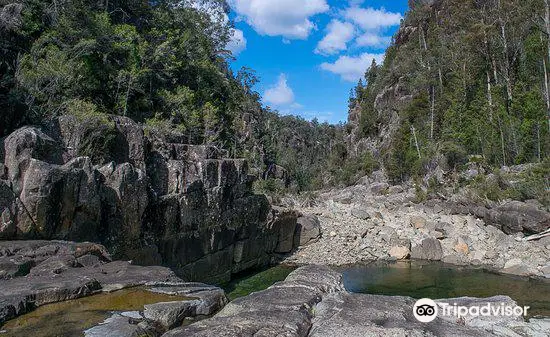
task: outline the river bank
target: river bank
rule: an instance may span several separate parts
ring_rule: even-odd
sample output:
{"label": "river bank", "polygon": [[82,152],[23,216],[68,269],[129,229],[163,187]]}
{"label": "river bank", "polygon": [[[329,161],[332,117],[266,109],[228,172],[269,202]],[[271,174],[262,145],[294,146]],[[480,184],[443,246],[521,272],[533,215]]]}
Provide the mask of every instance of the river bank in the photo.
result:
{"label": "river bank", "polygon": [[301,213],[317,215],[323,235],[317,241],[300,248],[285,259],[284,263],[343,265],[367,261],[388,261],[412,259],[438,261],[460,266],[480,267],[506,274],[550,279],[550,237],[532,241],[525,240],[526,234],[520,231],[514,232],[508,229],[514,224],[521,228],[547,225],[550,215],[540,209],[533,203],[508,202],[491,209],[475,204],[462,204],[458,201],[448,200],[433,200],[417,203],[417,194],[414,188],[369,182],[342,189],[323,192],[306,202],[287,199],[287,203],[294,205]]}

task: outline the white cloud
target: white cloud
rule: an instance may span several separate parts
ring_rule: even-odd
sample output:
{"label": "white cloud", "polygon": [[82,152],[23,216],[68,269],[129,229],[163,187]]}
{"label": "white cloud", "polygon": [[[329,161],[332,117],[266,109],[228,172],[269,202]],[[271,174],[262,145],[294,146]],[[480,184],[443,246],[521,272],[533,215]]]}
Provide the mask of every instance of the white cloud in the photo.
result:
{"label": "white cloud", "polygon": [[329,6],[325,0],[229,0],[230,6],[251,26],[260,34],[271,36],[281,36],[287,39],[307,39],[310,33],[315,27],[314,23],[310,21],[311,17],[317,14],[323,13],[329,10]]}
{"label": "white cloud", "polygon": [[371,30],[377,30],[383,28],[399,25],[403,16],[399,13],[387,12],[384,8],[378,9],[370,8],[350,7],[344,11],[344,17],[352,21],[366,31]]}
{"label": "white cloud", "polygon": [[247,40],[244,36],[244,32],[238,29],[233,29],[232,32],[232,36],[226,47],[227,49],[231,51],[233,55],[237,55],[247,48]]}
{"label": "white cloud", "polygon": [[295,98],[293,90],[289,87],[287,82],[287,78],[285,74],[280,74],[277,84],[266,90],[263,96],[264,101],[271,104],[276,105],[274,106],[290,105],[294,103]]}
{"label": "white cloud", "polygon": [[339,57],[334,63],[324,63],[320,65],[322,69],[341,76],[341,78],[347,81],[355,82],[362,78],[366,70],[371,65],[373,58],[379,64],[383,63],[384,54],[378,54],[364,53],[356,57],[344,56]]}
{"label": "white cloud", "polygon": [[331,55],[347,49],[347,43],[352,40],[355,35],[355,29],[353,24],[336,20],[332,20],[328,25],[326,29],[327,33],[325,37],[319,42],[315,51],[316,53],[326,55]]}
{"label": "white cloud", "polygon": [[383,36],[376,33],[367,32],[357,38],[356,41],[357,45],[361,47],[386,48],[391,42],[391,36]]}

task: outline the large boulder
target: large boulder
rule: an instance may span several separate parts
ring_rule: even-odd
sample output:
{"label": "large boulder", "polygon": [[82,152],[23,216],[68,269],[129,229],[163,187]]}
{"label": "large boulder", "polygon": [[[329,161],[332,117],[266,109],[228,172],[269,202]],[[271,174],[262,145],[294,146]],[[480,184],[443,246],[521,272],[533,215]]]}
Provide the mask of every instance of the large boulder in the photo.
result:
{"label": "large boulder", "polygon": [[31,238],[35,235],[47,238],[69,239],[81,241],[97,240],[97,234],[100,222],[100,198],[97,177],[88,158],[77,158],[61,166],[30,158],[20,196],[21,206],[19,210],[17,226],[21,236]]}
{"label": "large boulder", "polygon": [[276,207],[274,207],[272,213],[272,218],[271,225],[274,232],[278,234],[277,244],[275,250],[276,253],[289,253],[295,248],[294,241],[297,224],[297,215],[294,211]]}
{"label": "large boulder", "polygon": [[144,308],[144,317],[150,320],[158,322],[166,329],[171,329],[181,325],[185,319],[198,316],[209,316],[217,312],[227,304],[227,299],[223,290],[219,288],[199,283],[181,283],[183,284],[154,287],[148,290],[151,291],[171,295],[175,295],[189,297],[189,299],[181,301],[163,302],[147,305]]}
{"label": "large boulder", "polygon": [[4,140],[4,148],[5,156],[4,160],[8,173],[8,180],[12,183],[14,192],[18,195],[22,188],[23,182],[23,178],[32,158],[54,164],[62,164],[62,148],[60,144],[52,138],[37,128],[31,127],[25,127],[15,131]]}
{"label": "large boulder", "polygon": [[443,256],[443,252],[442,247],[440,241],[434,238],[426,238],[421,241],[412,245],[410,257],[413,259],[424,260],[432,260],[437,261],[441,260]]}
{"label": "large boulder", "polygon": [[510,234],[520,232],[524,232],[530,234],[539,233],[550,228],[550,214],[539,209],[534,205],[528,203],[517,201],[510,201],[491,210],[486,219],[492,224],[498,224],[505,233]]}
{"label": "large boulder", "polygon": [[296,225],[293,242],[295,247],[304,246],[310,243],[317,241],[321,235],[321,227],[319,219],[313,215],[307,215],[297,218]]}

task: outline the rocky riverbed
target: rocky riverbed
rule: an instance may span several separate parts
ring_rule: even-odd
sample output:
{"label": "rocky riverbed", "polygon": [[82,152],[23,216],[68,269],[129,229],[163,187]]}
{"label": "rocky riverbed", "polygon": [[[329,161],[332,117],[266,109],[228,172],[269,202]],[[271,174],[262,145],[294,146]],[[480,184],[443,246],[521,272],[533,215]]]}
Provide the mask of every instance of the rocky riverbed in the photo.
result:
{"label": "rocky riverbed", "polygon": [[[419,322],[414,318],[412,309],[415,300],[408,297],[396,297],[348,293],[344,288],[341,274],[326,267],[312,265],[300,268],[290,274],[285,281],[278,283],[267,289],[233,301],[212,318],[200,321],[194,324],[167,332],[163,337],[196,336],[328,336],[450,336],[547,336],[550,329],[550,319],[535,319],[525,322],[522,317],[490,317],[478,318],[467,316],[459,320],[438,317],[433,322],[425,324]],[[486,299],[465,298],[440,300],[440,302],[459,303],[466,306],[483,305],[489,303],[503,303],[514,305],[514,301],[508,297],[500,296]]]}
{"label": "rocky riverbed", "polygon": [[[408,297],[350,293],[344,286],[343,275],[325,266],[309,265],[294,270],[284,281],[276,283],[268,288],[228,302],[223,289],[199,283],[184,282],[166,267],[143,267],[134,265],[129,261],[113,261],[103,246],[97,244],[56,241],[0,242],[0,258],[2,274],[0,281],[0,336],[19,336],[23,335],[48,336],[127,337],[134,336],[170,337],[179,336],[272,336],[304,337],[309,336],[547,336],[550,329],[550,319],[532,318],[527,322],[521,317],[497,317],[488,318],[464,317],[457,321],[444,316],[426,325],[415,320],[412,310],[415,299]],[[498,296],[486,299],[467,298],[440,300],[451,303],[455,302],[470,306],[489,303],[516,305],[510,297]]]}
{"label": "rocky riverbed", "polygon": [[[491,208],[458,200],[434,200],[418,203],[415,189],[398,186],[390,186],[381,179],[376,182],[366,178],[363,183],[344,189],[323,192],[304,206],[298,206],[300,212],[317,215],[323,235],[319,240],[299,249],[284,261],[291,263],[341,265],[355,263],[361,261],[415,259],[439,261],[457,265],[471,265],[516,275],[550,278],[550,237],[532,241],[525,240],[526,235],[543,231],[550,227],[550,214],[546,212],[535,202],[528,203],[512,201],[496,205]],[[291,200],[286,201],[295,206],[301,204]]]}

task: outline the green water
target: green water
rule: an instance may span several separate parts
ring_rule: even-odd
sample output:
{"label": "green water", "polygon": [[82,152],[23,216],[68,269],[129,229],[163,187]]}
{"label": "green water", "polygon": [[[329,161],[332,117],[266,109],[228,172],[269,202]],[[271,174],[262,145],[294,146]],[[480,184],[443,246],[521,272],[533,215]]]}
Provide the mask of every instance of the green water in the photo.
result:
{"label": "green water", "polygon": [[92,296],[42,306],[29,313],[9,321],[0,328],[0,337],[22,337],[26,336],[39,337],[66,337],[83,336],[83,331],[102,322],[115,311],[143,311],[143,305],[161,302],[186,300],[190,298],[179,296],[174,296],[147,291],[142,288],[132,288],[109,293],[103,293]]}
{"label": "green water", "polygon": [[277,282],[282,281],[296,268],[294,267],[283,265],[279,265],[266,270],[246,274],[238,276],[233,280],[227,284],[222,286],[226,292],[227,296],[231,300],[249,295],[250,293],[266,289],[270,286]]}
{"label": "green water", "polygon": [[389,295],[409,296],[415,298],[430,298],[435,299],[467,296],[480,298],[501,295],[509,296],[521,305],[527,305],[531,307],[530,315],[550,317],[550,282],[546,281],[498,274],[479,269],[464,268],[437,263],[407,262],[397,262],[389,264],[360,264],[337,268],[343,273],[345,286],[350,292]]}

